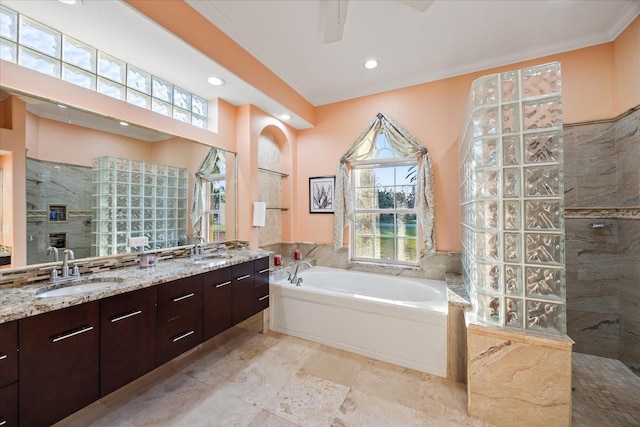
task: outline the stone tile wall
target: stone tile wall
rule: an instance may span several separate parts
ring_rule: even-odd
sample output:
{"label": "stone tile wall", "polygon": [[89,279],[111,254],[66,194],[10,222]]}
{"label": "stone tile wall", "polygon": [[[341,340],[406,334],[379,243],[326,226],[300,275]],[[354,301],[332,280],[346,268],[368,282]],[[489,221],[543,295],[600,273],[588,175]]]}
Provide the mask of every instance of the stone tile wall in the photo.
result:
{"label": "stone tile wall", "polygon": [[[301,258],[310,262],[315,265],[374,273],[438,280],[445,280],[445,273],[461,273],[460,253],[439,252],[434,255],[421,257],[420,267],[416,268],[408,268],[387,266],[379,264],[353,263],[348,262],[348,248],[345,247],[335,251],[332,245],[323,245],[311,243],[284,243],[279,243],[261,246],[265,250],[282,255],[284,264],[292,263],[294,258],[294,251],[298,248],[301,252]],[[272,255],[270,265],[273,265],[273,255]]]}
{"label": "stone tile wall", "polygon": [[[565,126],[564,136],[565,150],[565,185],[567,304],[567,333],[575,342],[574,351],[619,359],[640,373],[640,106],[616,120]],[[591,223],[605,224],[605,228],[590,228]]]}
{"label": "stone tile wall", "polygon": [[[52,257],[47,257],[46,250],[51,244],[49,233],[58,233],[66,235],[66,247],[73,250],[76,258],[84,258],[91,255],[91,248],[92,168],[55,162],[44,161],[28,158],[27,163],[26,191],[27,207],[27,264],[34,264],[43,263],[52,261]],[[48,205],[64,205],[67,209],[67,216],[64,221],[50,221]]]}

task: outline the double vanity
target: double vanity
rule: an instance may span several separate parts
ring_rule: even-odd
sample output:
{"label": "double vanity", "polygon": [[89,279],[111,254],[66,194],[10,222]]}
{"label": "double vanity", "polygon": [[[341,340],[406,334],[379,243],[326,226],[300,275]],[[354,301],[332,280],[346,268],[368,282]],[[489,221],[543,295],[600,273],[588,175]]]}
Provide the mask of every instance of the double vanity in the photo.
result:
{"label": "double vanity", "polygon": [[126,267],[88,275],[63,283],[41,282],[14,287],[0,288],[0,426],[44,426],[52,424],[268,307],[269,303],[269,253],[261,250],[237,249],[203,259],[181,258],[161,261],[153,268]]}

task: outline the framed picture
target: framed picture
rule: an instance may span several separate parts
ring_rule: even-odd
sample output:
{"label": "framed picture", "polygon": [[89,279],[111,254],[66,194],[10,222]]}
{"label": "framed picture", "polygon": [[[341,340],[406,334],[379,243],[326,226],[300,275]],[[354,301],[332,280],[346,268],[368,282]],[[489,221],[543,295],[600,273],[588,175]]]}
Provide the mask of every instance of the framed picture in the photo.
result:
{"label": "framed picture", "polygon": [[334,213],[335,180],[335,176],[324,176],[320,177],[313,177],[309,178],[309,191],[310,213]]}

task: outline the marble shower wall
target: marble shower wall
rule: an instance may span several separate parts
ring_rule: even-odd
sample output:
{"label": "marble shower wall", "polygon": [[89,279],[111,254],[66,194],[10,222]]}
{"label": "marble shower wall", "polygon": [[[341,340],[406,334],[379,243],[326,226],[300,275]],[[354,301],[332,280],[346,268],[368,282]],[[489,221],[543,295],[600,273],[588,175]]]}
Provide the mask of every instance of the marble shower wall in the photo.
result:
{"label": "marble shower wall", "polygon": [[[631,368],[640,370],[640,106],[619,119],[596,123],[569,125],[564,130],[565,167],[567,306],[567,334],[576,341],[574,351],[620,359]],[[603,224],[604,228],[590,228],[592,223]]]}
{"label": "marble shower wall", "polygon": [[[27,158],[26,186],[27,214],[27,263],[32,264],[50,262],[52,258],[46,256],[46,248],[52,245],[51,234],[57,234],[66,236],[66,243],[65,247],[73,250],[76,258],[82,258],[90,256],[91,233],[91,212],[92,168],[87,167]],[[66,219],[52,222],[49,212],[49,205],[66,205]]]}
{"label": "marble shower wall", "polygon": [[260,229],[259,240],[260,246],[277,242],[282,241],[282,217],[280,208],[282,207],[282,175],[275,173],[281,171],[280,149],[277,143],[271,134],[267,132],[263,132],[260,137],[258,147],[258,162],[259,172],[258,185],[259,201],[267,202],[267,207],[265,223],[265,227]]}
{"label": "marble shower wall", "polygon": [[[434,255],[422,256],[419,268],[407,268],[361,263],[349,263],[348,248],[344,247],[336,251],[332,245],[326,245],[302,242],[296,243],[289,243],[284,242],[260,246],[262,249],[282,255],[284,264],[293,263],[295,249],[300,249],[302,259],[310,262],[315,265],[350,270],[415,278],[439,280],[445,280],[445,273],[460,273],[461,269],[460,253],[454,252],[438,252]],[[271,261],[270,265],[273,265],[273,255],[271,255]]]}

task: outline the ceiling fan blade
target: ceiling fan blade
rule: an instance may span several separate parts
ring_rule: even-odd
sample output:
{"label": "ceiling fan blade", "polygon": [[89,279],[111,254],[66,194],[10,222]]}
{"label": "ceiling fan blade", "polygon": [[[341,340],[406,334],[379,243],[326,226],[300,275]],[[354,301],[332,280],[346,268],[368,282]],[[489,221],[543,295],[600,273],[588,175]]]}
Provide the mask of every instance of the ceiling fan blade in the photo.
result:
{"label": "ceiling fan blade", "polygon": [[432,4],[435,0],[398,0],[400,1],[404,4],[412,8],[421,12],[425,12]]}
{"label": "ceiling fan blade", "polygon": [[324,37],[323,39],[324,43],[333,43],[341,40],[346,19],[347,11],[349,0],[328,0],[323,2],[326,6],[325,25]]}

